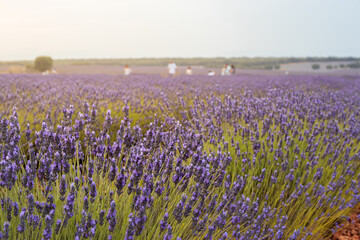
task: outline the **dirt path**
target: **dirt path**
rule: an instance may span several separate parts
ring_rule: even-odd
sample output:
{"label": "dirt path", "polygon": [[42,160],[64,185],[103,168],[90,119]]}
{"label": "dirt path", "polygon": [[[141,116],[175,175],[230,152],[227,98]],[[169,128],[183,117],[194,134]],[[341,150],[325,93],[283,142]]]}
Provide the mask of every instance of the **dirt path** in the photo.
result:
{"label": "dirt path", "polygon": [[360,206],[359,206],[353,210],[348,220],[341,229],[340,229],[329,239],[334,240],[360,240]]}

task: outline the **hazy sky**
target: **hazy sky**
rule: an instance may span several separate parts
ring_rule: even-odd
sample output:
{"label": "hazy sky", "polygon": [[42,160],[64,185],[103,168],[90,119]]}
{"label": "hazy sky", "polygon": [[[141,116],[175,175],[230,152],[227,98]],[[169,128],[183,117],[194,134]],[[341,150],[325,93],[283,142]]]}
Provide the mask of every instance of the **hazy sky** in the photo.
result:
{"label": "hazy sky", "polygon": [[226,57],[283,56],[353,56],[360,57],[360,0],[159,0],[0,0],[0,60],[34,59],[37,55],[49,55],[55,58],[115,58],[138,57],[209,57],[222,56]]}

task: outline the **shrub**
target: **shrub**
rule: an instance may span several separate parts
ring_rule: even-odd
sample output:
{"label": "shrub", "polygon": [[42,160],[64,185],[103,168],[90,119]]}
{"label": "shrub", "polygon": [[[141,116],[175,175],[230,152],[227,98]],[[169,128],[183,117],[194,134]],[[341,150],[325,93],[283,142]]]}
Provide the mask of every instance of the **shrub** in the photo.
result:
{"label": "shrub", "polygon": [[329,70],[333,69],[333,66],[332,65],[328,65],[325,67]]}
{"label": "shrub", "polygon": [[35,69],[33,64],[28,64],[25,66],[26,70],[27,73],[31,73],[35,72]]}
{"label": "shrub", "polygon": [[272,70],[273,68],[273,66],[271,65],[265,65],[264,68],[266,70]]}
{"label": "shrub", "polygon": [[360,68],[360,62],[356,62],[346,65],[350,68],[357,68],[355,69]]}
{"label": "shrub", "polygon": [[34,66],[35,70],[42,72],[44,72],[48,70],[51,70],[53,66],[53,59],[50,57],[44,56],[40,56],[35,59]]}
{"label": "shrub", "polygon": [[313,70],[319,70],[320,69],[320,65],[318,64],[313,64],[312,67]]}

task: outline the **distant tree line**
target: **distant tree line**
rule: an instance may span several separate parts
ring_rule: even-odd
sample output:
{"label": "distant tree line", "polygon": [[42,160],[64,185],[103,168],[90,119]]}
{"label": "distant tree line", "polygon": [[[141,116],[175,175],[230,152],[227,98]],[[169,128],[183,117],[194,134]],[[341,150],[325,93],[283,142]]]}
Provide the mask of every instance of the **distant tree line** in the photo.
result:
{"label": "distant tree line", "polygon": [[[280,64],[307,62],[330,62],[337,62],[341,61],[354,62],[343,66],[343,67],[356,68],[360,68],[360,58],[348,57],[307,57],[303,58],[289,57],[283,57],[279,58],[273,57],[268,57],[264,58],[260,57],[250,58],[246,57],[236,58],[227,58],[219,57],[217,58],[134,58],[112,59],[61,59],[55,60],[57,65],[119,65],[121,66],[125,65],[136,66],[166,66],[170,60],[174,61],[179,66],[201,66],[215,68],[221,68],[225,63],[232,64],[241,69],[265,69],[274,70],[280,69]],[[12,62],[0,62],[0,65],[21,65],[25,66],[31,64],[31,61],[14,61]]]}
{"label": "distant tree line", "polygon": [[347,64],[347,67],[352,68],[357,68],[355,69],[360,68],[360,61],[357,62],[349,64]]}
{"label": "distant tree line", "polygon": [[[339,64],[339,69],[340,68],[347,68],[356,69],[360,68],[360,61],[356,61],[358,62],[355,62],[347,64]],[[326,69],[330,70],[336,68],[334,69],[338,68],[338,66],[336,65],[332,66],[334,65],[328,64],[326,67]],[[312,65],[312,69],[315,70],[316,70],[320,69],[320,65],[317,63],[313,64]]]}

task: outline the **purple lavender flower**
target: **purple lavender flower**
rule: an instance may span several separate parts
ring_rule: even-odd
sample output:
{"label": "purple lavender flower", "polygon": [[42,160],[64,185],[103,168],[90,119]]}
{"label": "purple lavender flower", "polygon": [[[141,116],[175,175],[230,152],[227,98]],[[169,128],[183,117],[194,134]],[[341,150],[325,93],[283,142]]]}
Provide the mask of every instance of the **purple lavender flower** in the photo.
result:
{"label": "purple lavender flower", "polygon": [[171,225],[169,223],[167,227],[167,232],[164,236],[164,240],[171,240],[173,236],[172,234],[173,234]]}
{"label": "purple lavender flower", "polygon": [[57,219],[55,229],[55,233],[58,234],[61,227],[62,221],[61,219]]}
{"label": "purple lavender flower", "polygon": [[197,227],[196,227],[198,232],[202,232],[206,229],[206,225],[208,220],[208,214],[206,214],[204,218],[198,222]]}
{"label": "purple lavender flower", "polygon": [[28,202],[28,212],[30,215],[33,214],[34,210],[35,203],[34,198],[32,194],[30,194],[27,196]]}
{"label": "purple lavender flower", "polygon": [[95,201],[95,197],[97,196],[97,192],[96,185],[94,181],[92,181],[91,184],[90,193],[90,197],[91,195],[90,201],[93,202]]}
{"label": "purple lavender flower", "polygon": [[109,223],[109,231],[112,232],[113,232],[114,229],[116,225],[116,212],[117,212],[115,208],[116,208],[116,205],[114,201],[113,200],[110,204],[110,208],[108,212],[108,214],[106,218]]}
{"label": "purple lavender flower", "polygon": [[137,236],[141,235],[142,231],[144,230],[146,221],[147,221],[146,210],[145,206],[141,206],[139,210],[136,215],[135,220],[135,225],[136,223],[135,230],[135,235]]}
{"label": "purple lavender flower", "polygon": [[77,191],[79,191],[80,187],[80,181],[78,177],[76,176],[74,179],[75,186]]}
{"label": "purple lavender flower", "polygon": [[105,211],[103,210],[101,210],[99,214],[99,223],[101,227],[104,223],[105,217]]}
{"label": "purple lavender flower", "polygon": [[110,170],[108,176],[109,181],[112,182],[114,181],[117,170],[116,163],[116,161],[113,157],[111,160],[110,166]]}
{"label": "purple lavender flower", "polygon": [[227,213],[228,212],[225,211],[221,212],[221,213],[216,220],[214,224],[216,224],[214,225],[221,229],[225,226],[227,217]]}
{"label": "purple lavender flower", "polygon": [[164,231],[166,229],[168,217],[169,217],[168,213],[165,213],[163,218],[160,222],[160,231]]}
{"label": "purple lavender flower", "polygon": [[18,216],[19,211],[19,207],[17,202],[13,202],[14,211],[13,212],[14,216]]}
{"label": "purple lavender flower", "polygon": [[110,128],[112,123],[111,110],[108,110],[106,114],[106,118],[103,126],[106,131],[108,131]]}
{"label": "purple lavender flower", "polygon": [[60,181],[59,194],[60,192],[60,200],[63,201],[65,200],[66,188],[67,188],[66,184],[66,180],[65,175],[63,175]]}
{"label": "purple lavender flower", "polygon": [[135,229],[136,224],[135,223],[133,213],[130,213],[128,223],[129,221],[128,229],[127,227],[125,238],[123,239],[128,240],[132,240],[134,239]]}
{"label": "purple lavender flower", "polygon": [[226,240],[228,238],[228,234],[226,231],[219,240]]}
{"label": "purple lavender flower", "polygon": [[313,181],[316,182],[320,180],[322,176],[323,172],[323,167],[319,168],[318,168],[314,176]]}
{"label": "purple lavender flower", "polygon": [[90,230],[90,235],[89,233],[90,237],[95,237],[96,231],[96,226],[92,227]]}
{"label": "purple lavender flower", "polygon": [[52,235],[52,225],[54,221],[54,219],[55,211],[53,210],[52,209],[49,215],[46,215],[45,220],[45,228],[43,232],[43,239],[47,240],[51,239]]}
{"label": "purple lavender flower", "polygon": [[12,218],[12,203],[10,199],[8,199],[7,208],[7,221],[10,222],[11,222]]}
{"label": "purple lavender flower", "polygon": [[47,198],[47,201],[44,206],[43,211],[43,217],[44,217],[52,211],[50,210],[55,210],[56,206],[54,203],[54,199],[52,194],[49,194]]}
{"label": "purple lavender flower", "polygon": [[155,192],[156,192],[159,197],[165,189],[164,185],[163,187],[160,181],[158,181],[157,183],[156,181],[155,188]]}
{"label": "purple lavender flower", "polygon": [[215,194],[210,203],[209,202],[208,211],[211,212],[214,210],[217,203],[216,199],[218,198],[218,194]]}
{"label": "purple lavender flower", "polygon": [[84,196],[83,200],[84,206],[84,210],[87,211],[89,210],[89,204],[88,197],[86,196]]}
{"label": "purple lavender flower", "polygon": [[23,233],[24,232],[26,227],[26,223],[25,222],[27,217],[26,208],[24,207],[20,213],[20,222],[18,226],[17,225],[17,230],[19,233]]}
{"label": "purple lavender flower", "polygon": [[39,224],[40,222],[40,217],[37,215],[30,215],[29,218],[30,218],[30,222],[32,225],[32,230],[35,231],[35,230]]}
{"label": "purple lavender flower", "polygon": [[74,214],[74,210],[75,192],[75,188],[73,182],[71,185],[71,190],[67,198],[66,205],[65,203],[63,210],[64,208],[64,213],[65,217],[63,222],[63,226],[65,227],[67,226],[67,222]]}
{"label": "purple lavender flower", "polygon": [[179,224],[182,220],[183,212],[184,205],[186,201],[187,197],[186,195],[183,195],[181,199],[175,208],[173,212],[173,214],[174,218],[178,221]]}
{"label": "purple lavender flower", "polygon": [[211,240],[214,232],[215,230],[216,229],[212,226],[209,226],[208,228],[208,232],[205,236],[205,239],[207,240]]}
{"label": "purple lavender flower", "polygon": [[4,224],[3,231],[3,238],[7,240],[8,238],[9,240],[9,234],[10,226],[9,222],[5,222]]}

